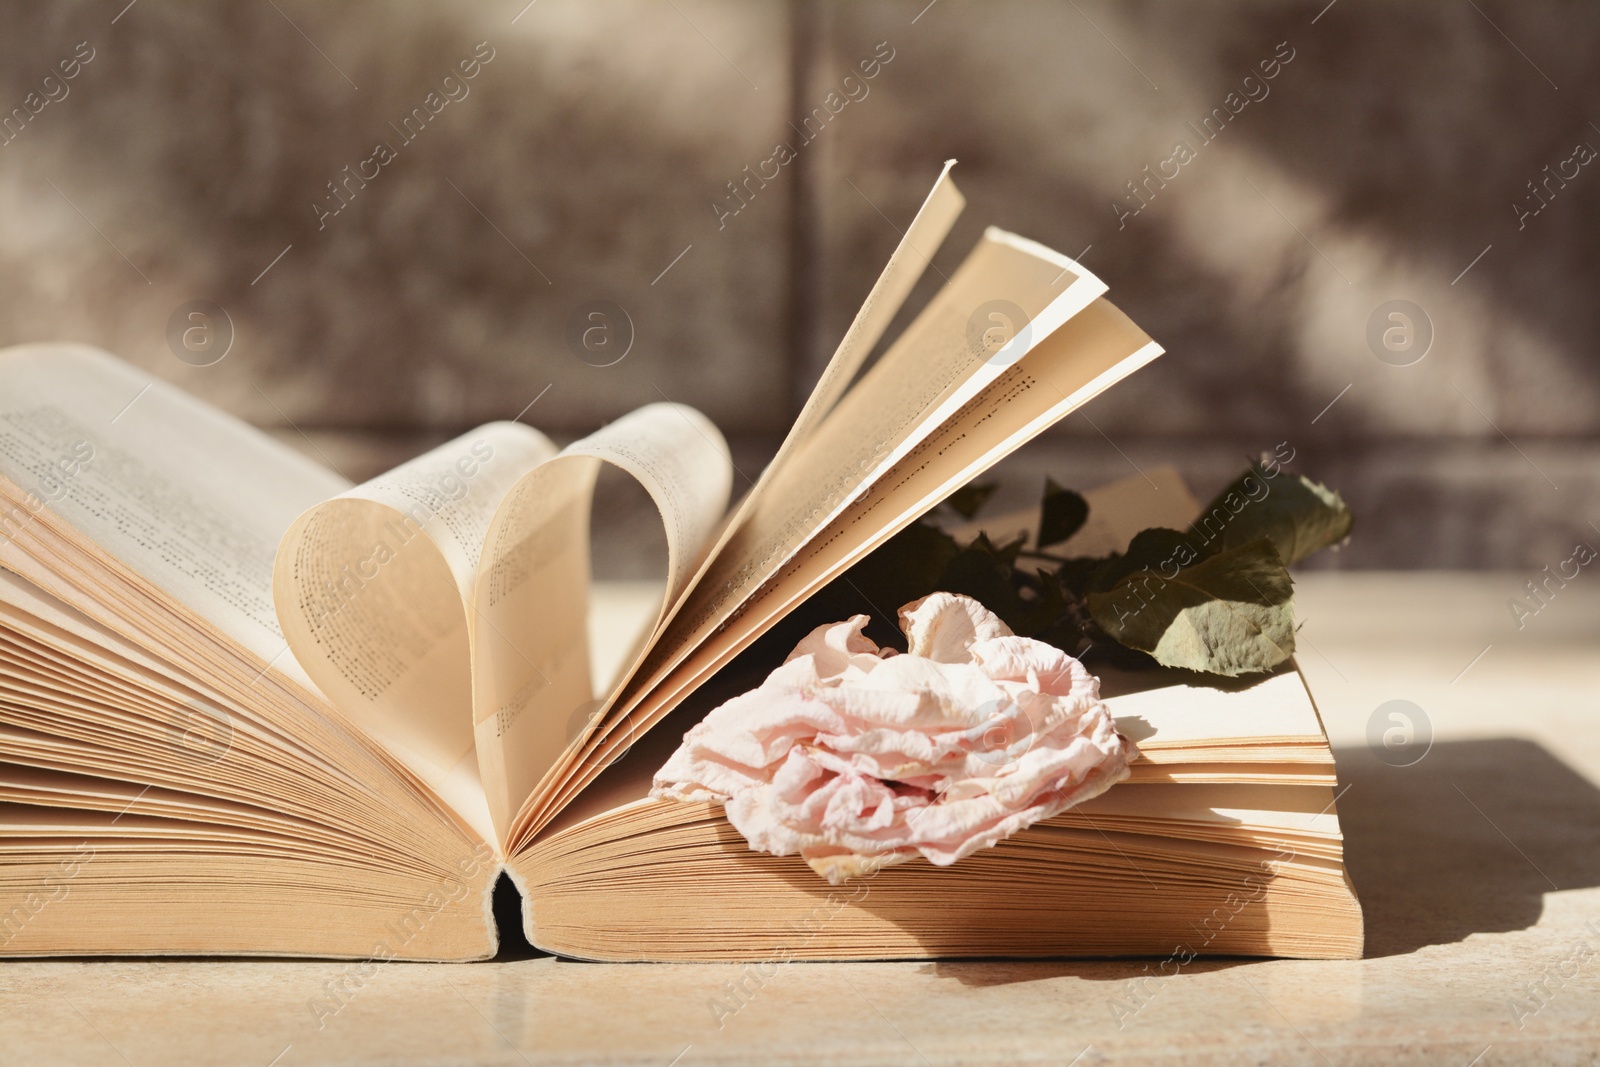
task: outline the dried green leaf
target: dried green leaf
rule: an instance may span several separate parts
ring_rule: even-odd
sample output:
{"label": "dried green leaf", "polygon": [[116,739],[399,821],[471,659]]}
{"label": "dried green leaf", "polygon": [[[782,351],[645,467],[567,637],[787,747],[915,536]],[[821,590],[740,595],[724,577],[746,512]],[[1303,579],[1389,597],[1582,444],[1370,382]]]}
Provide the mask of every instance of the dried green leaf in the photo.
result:
{"label": "dried green leaf", "polygon": [[934,589],[973,597],[1011,626],[1023,613],[1023,606],[1014,583],[1014,572],[1010,562],[997,553],[985,536],[980,538],[957,554],[945,569]]}
{"label": "dried green leaf", "polygon": [[875,616],[888,612],[887,623],[892,627],[896,621],[892,614],[901,605],[936,590],[945,571],[961,550],[953,538],[934,527],[920,522],[911,525],[888,541],[835,582],[848,582],[851,590],[867,600],[870,606],[865,609]]}
{"label": "dried green leaf", "polygon": [[1163,665],[1229,676],[1269,671],[1286,661],[1294,650],[1292,580],[1271,541],[1263,538],[1207,557],[1169,577],[1148,568],[1128,575],[1107,591],[1091,593],[1086,600],[1093,619],[1115,641],[1149,653]]}
{"label": "dried green leaf", "polygon": [[1325,547],[1338,543],[1351,535],[1352,515],[1339,494],[1319,483],[1276,467],[1270,472],[1260,463],[1251,466],[1207,505],[1189,529],[1192,536],[1210,552],[1224,551],[1264,537],[1270,539],[1284,563],[1288,566]]}
{"label": "dried green leaf", "polygon": [[1041,549],[1066,541],[1081,528],[1086,520],[1089,509],[1087,502],[1080,494],[1060,486],[1047,477],[1041,505],[1041,514],[1036,547]]}
{"label": "dried green leaf", "polygon": [[1125,553],[1112,556],[1099,563],[1089,578],[1086,592],[1105,592],[1130,575],[1145,571],[1168,577],[1200,560],[1204,554],[1185,533],[1163,527],[1151,527],[1136,534]]}
{"label": "dried green leaf", "polygon": [[815,627],[838,622],[860,612],[872,617],[866,633],[880,645],[905,647],[894,612],[902,605],[939,589],[944,570],[962,549],[953,538],[930,524],[916,521],[790,612],[763,640],[763,646],[781,658]]}
{"label": "dried green leaf", "polygon": [[1088,592],[1092,578],[1098,570],[1109,561],[1103,559],[1090,557],[1075,557],[1061,562],[1055,572],[1057,580],[1063,591],[1081,599]]}
{"label": "dried green leaf", "polygon": [[998,483],[973,483],[962,487],[947,497],[944,503],[969,521],[974,518],[998,487]]}

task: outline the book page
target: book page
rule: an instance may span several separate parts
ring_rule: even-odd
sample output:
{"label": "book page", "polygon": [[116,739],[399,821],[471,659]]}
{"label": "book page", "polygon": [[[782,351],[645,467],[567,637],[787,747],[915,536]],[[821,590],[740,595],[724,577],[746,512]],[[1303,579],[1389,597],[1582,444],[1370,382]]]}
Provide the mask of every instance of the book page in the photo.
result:
{"label": "book page", "polygon": [[966,201],[949,176],[955,160],[949,160],[856,314],[768,469],[776,469],[791,448],[810,438],[822,419],[832,411],[928,266],[964,207]]}
{"label": "book page", "polygon": [[[344,767],[334,778],[349,782],[357,774],[374,790],[412,795],[453,826],[446,833],[487,832],[487,819],[474,819],[471,795],[430,790],[400,755],[357,729],[317,691],[288,649],[273,609],[272,568],[279,541],[299,513],[348,489],[351,483],[269,436],[94,348],[74,345],[30,345],[7,349],[0,361],[0,564],[67,608],[189,678],[203,680],[243,733],[252,722],[276,737],[280,761],[301,761],[313,750]],[[420,841],[439,829],[419,823],[406,832]],[[391,809],[413,811],[409,801],[391,805]]]}
{"label": "book page", "polygon": [[[597,765],[668,712],[680,696],[703,682],[799,603],[983,471],[1106,388],[1158,356],[1162,350],[1108,300],[1100,299],[1045,338],[956,414],[945,421],[804,546],[776,574],[745,600],[723,625],[635,707],[609,743],[597,747]],[[891,618],[901,605],[875,605],[884,617]]]}
{"label": "book page", "polygon": [[[204,693],[205,706],[184,705],[186,711],[173,719],[174,727],[180,733],[194,725],[199,727],[195,742],[202,750],[202,760],[214,753],[212,746],[217,734],[225,731],[230,740],[237,731],[269,736],[269,729],[244,717],[221,719],[226,713],[215,705],[225,702],[217,693],[206,692],[203,681],[185,676],[175,668],[52,597],[32,583],[0,569],[0,660],[6,659],[20,641],[30,641],[29,654],[54,661],[65,670],[78,671],[85,667],[183,703],[197,692]],[[270,734],[273,744],[293,751],[297,764],[337,781],[345,772],[327,759],[326,755],[280,734]]]}
{"label": "book page", "polygon": [[1326,748],[1326,736],[1305,682],[1294,666],[1286,666],[1269,675],[1191,683],[1154,671],[1132,672],[1102,671],[1102,694],[1116,717],[1119,731],[1152,753],[1168,749],[1181,751],[1199,746],[1226,748],[1281,744]]}
{"label": "book page", "polygon": [[1094,798],[1083,802],[1070,811],[1096,819],[1107,815],[1124,825],[1141,824],[1147,832],[1172,832],[1174,824],[1207,824],[1229,837],[1265,831],[1314,843],[1317,839],[1336,843],[1341,837],[1334,787],[1324,786],[1193,784],[1176,790],[1164,784],[1123,783]]}
{"label": "book page", "polygon": [[286,447],[114,358],[87,346],[33,345],[8,349],[0,359],[0,474],[24,495],[0,517],[0,561],[15,569],[28,567],[13,542],[49,508],[85,539],[199,615],[265,665],[285,648],[271,600],[271,568],[279,537],[302,510],[350,487],[347,481]]}
{"label": "book page", "polygon": [[[777,473],[787,467],[792,453],[813,437],[815,431],[843,395],[923,274],[966,204],[949,175],[955,161],[949,160],[863,302],[775,455],[733,513],[725,519],[720,536],[684,590],[694,588],[770,492]],[[685,601],[680,596],[661,620],[662,627],[671,621]]]}
{"label": "book page", "polygon": [[[499,506],[488,529],[482,565],[476,575],[469,626],[473,648],[472,721],[484,788],[497,826],[506,827],[512,814],[565,751],[588,736],[609,693],[595,698],[588,646],[590,504],[600,464],[609,462],[643,485],[660,512],[666,537],[666,585],[649,635],[700,563],[725,514],[732,485],[732,461],[722,435],[704,415],[682,405],[658,403],[640,409],[571,446],[518,481]],[[627,659],[631,668],[641,651],[634,648]]]}
{"label": "book page", "polygon": [[465,607],[474,587],[479,555],[492,515],[516,480],[557,452],[545,435],[520,423],[499,422],[482,426],[301,514],[285,534],[278,552],[272,590],[286,641],[313,681],[342,711],[373,736],[401,752],[430,786],[441,789],[454,778],[476,779],[471,712],[471,655]]}
{"label": "book page", "polygon": [[[991,228],[944,288],[868,374],[837,406],[788,464],[774,472],[771,486],[718,554],[662,642],[667,657],[703,639],[813,535],[975,395],[1014,365],[1028,350],[1104,292],[1104,283],[1044,247]],[[1009,331],[989,329],[987,308],[1004,304],[1020,310]]]}
{"label": "book page", "polygon": [[[798,447],[787,464],[773,471],[770,490],[754,500],[744,522],[726,540],[615,705],[606,714],[602,736],[628,720],[628,712],[655,689],[821,530],[977,395],[1105,291],[1105,284],[1071,261],[1039,245],[991,228],[941,291],[879,361],[824,420],[812,439]],[[999,308],[1006,308],[1010,329],[994,329],[989,317]]]}

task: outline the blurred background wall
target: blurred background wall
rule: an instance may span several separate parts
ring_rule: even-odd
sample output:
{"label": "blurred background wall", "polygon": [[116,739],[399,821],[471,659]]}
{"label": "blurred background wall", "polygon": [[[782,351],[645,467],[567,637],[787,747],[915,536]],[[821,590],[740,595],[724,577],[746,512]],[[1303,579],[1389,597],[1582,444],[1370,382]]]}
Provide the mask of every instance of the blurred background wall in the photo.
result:
{"label": "blurred background wall", "polygon": [[[1081,259],[1169,353],[1008,464],[1008,478],[1031,488],[1044,471],[1083,487],[1172,460],[1205,495],[1258,453],[1288,441],[1300,469],[1339,488],[1357,510],[1358,537],[1324,567],[1541,567],[1600,537],[1599,166],[1600,6],[1463,0],[1397,5],[1361,0],[1212,3],[639,0],[355,3],[88,1],[0,4],[0,343],[69,338],[103,346],[363,478],[483,421],[519,415],[565,439],[663,396],[702,408],[728,433],[743,471],[758,470],[947,157],[970,206],[937,262],[947,272],[987,224],[1001,225]],[[168,331],[198,301],[224,309],[232,344],[220,362],[178,358]],[[728,193],[821,107],[828,120],[775,179]],[[597,306],[609,314],[626,357],[612,364],[571,339]]]}

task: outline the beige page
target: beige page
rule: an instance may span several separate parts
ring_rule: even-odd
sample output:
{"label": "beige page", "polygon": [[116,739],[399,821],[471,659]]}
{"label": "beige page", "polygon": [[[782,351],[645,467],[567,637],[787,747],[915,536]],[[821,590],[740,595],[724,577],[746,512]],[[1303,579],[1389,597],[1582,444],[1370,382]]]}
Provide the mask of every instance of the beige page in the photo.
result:
{"label": "beige page", "polygon": [[[497,826],[504,833],[512,815],[542,775],[589,726],[596,711],[615,691],[595,696],[588,647],[589,573],[589,506],[600,463],[610,463],[643,485],[661,513],[667,545],[666,588],[649,632],[654,632],[701,562],[727,510],[733,471],[728,447],[714,425],[696,410],[677,404],[661,403],[644,407],[575,444],[521,479],[501,503],[491,521],[471,600],[472,719],[485,792]],[[629,670],[642,654],[642,646],[629,657]]]}
{"label": "beige page", "polygon": [[[232,419],[88,346],[37,345],[9,349],[0,365],[0,473],[41,501],[39,507],[14,508],[4,521],[4,561],[11,564],[11,541],[48,506],[88,540],[198,613],[264,664],[281,654],[284,644],[267,590],[277,539],[302,509],[349,488],[348,481],[259,434],[241,434]],[[88,445],[89,459],[74,463],[81,443]]]}
{"label": "beige page", "polygon": [[771,464],[756,485],[757,493],[771,481],[769,474],[781,466],[788,453],[806,440],[840,400],[920,278],[964,208],[965,200],[949,175],[956,161],[949,160],[853,319]]}
{"label": "beige page", "polygon": [[[0,801],[173,817],[206,824],[201,831],[230,826],[276,834],[282,848],[356,860],[363,865],[412,870],[427,852],[424,827],[412,827],[414,839],[389,837],[356,807],[335,808],[339,795],[361,790],[341,769],[305,759],[247,716],[223,711],[223,705],[195,701],[191,691],[158,678],[121,683],[130,673],[111,660],[103,671],[77,656],[84,645],[67,641],[65,655],[31,640],[0,640],[0,701],[7,719],[0,732]],[[7,629],[18,616],[8,612]]]}
{"label": "beige page", "polygon": [[[991,227],[947,284],[856,387],[852,388],[790,460],[774,470],[770,485],[715,559],[666,635],[658,654],[665,659],[679,658],[720,624],[818,531],[876,483],[879,478],[1039,342],[1105,292],[1105,284],[1070,261],[1034,243]],[[1000,304],[1019,310],[1024,322],[1010,321],[1010,331],[993,329],[990,316],[1003,314]]]}
{"label": "beige page", "polygon": [[[341,764],[328,780],[349,784],[357,776],[386,797],[415,796],[462,832],[485,827],[449,797],[436,797],[394,753],[362,734],[322,698],[288,651],[274,614],[271,593],[272,562],[281,535],[305,507],[348,489],[350,483],[269,437],[87,345],[34,345],[8,349],[0,360],[0,563],[107,635],[143,651],[129,660],[146,670],[177,671],[231,717],[236,745],[255,744],[261,753],[333,770],[319,752]],[[154,683],[168,707],[152,709],[157,722],[182,708],[172,687]],[[386,801],[374,811],[380,822],[409,809],[407,801]],[[26,587],[11,583],[3,600],[14,608],[29,603]],[[387,832],[424,839],[436,829],[420,824]],[[49,657],[48,649],[19,650],[18,664]],[[37,686],[38,673],[17,675],[17,684]],[[25,610],[47,616],[38,597]],[[86,661],[99,664],[101,655],[85,650]]]}
{"label": "beige page", "polygon": [[[721,534],[683,591],[692,592],[771,492],[777,472],[785,467],[791,453],[811,439],[816,429],[837,404],[921,277],[966,204],[949,174],[956,161],[949,159],[852,321],[774,457],[736,509],[724,522]],[[684,605],[687,597],[680,595],[660,624],[664,628]],[[646,644],[653,646],[659,629]]]}
{"label": "beige page", "polygon": [[519,423],[494,423],[479,428],[302,514],[282,539],[274,576],[274,596],[289,646],[318,686],[349,716],[408,763],[430,786],[462,803],[500,841],[526,767],[546,768],[569,742],[568,719],[593,700],[587,643],[590,503],[600,463],[611,463],[641,482],[660,510],[667,538],[668,597],[677,595],[726,511],[732,476],[731,458],[717,428],[693,409],[666,403],[648,405],[558,452],[545,436]]}
{"label": "beige page", "polygon": [[312,680],[349,718],[400,756],[435,790],[465,799],[478,792],[471,723],[471,680],[466,607],[472,592],[480,548],[495,508],[517,479],[557,452],[546,436],[522,424],[500,422],[480,427],[307,511],[297,518],[280,543],[273,578],[274,599],[287,643]]}

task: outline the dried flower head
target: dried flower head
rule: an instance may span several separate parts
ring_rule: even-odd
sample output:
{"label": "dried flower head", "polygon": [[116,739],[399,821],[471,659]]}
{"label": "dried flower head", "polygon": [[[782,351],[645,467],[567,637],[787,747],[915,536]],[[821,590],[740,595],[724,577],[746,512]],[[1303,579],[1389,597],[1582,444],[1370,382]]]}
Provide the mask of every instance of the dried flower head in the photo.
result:
{"label": "dried flower head", "polygon": [[1098,696],[1098,681],[1074,658],[1046,643],[1018,636],[972,598],[937,592],[900,609],[899,620],[909,642],[908,655],[881,648],[863,634],[867,616],[814,629],[760,686],[721,705],[687,733],[681,746],[654,777],[653,797],[723,801],[728,818],[754,849],[780,855],[798,854],[832,883],[921,855],[944,866],[1102,792],[1125,777],[1137,748],[1116,731],[1111,715]]}

